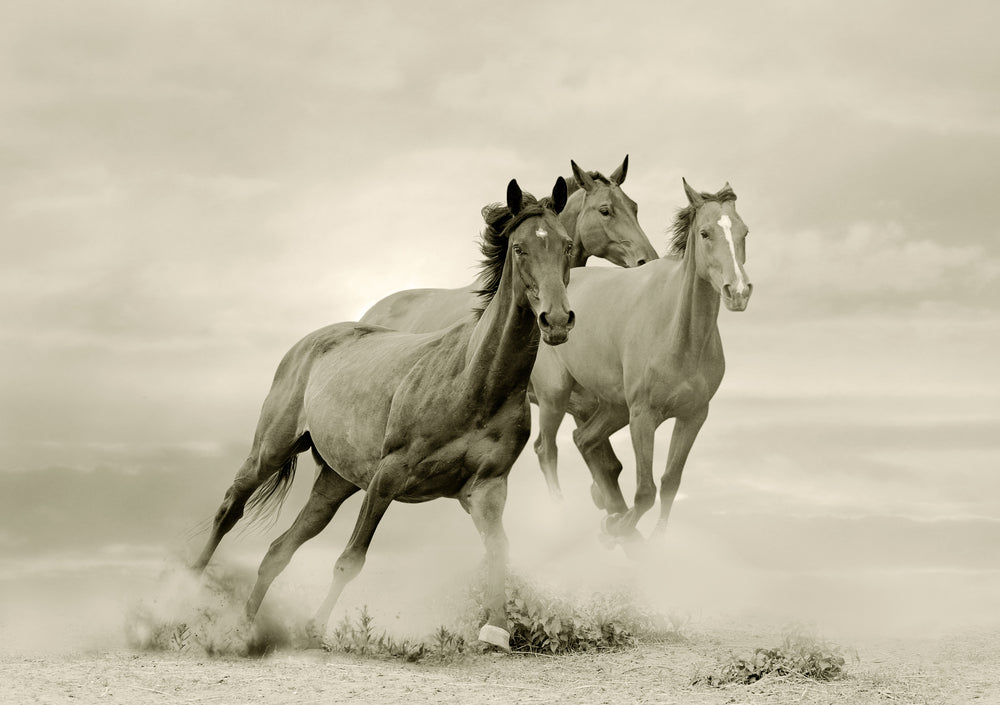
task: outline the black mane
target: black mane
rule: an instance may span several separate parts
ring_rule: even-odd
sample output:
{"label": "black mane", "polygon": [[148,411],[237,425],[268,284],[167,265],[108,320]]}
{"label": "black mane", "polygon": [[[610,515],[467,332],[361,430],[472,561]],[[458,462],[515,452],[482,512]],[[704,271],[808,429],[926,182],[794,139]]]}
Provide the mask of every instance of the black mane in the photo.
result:
{"label": "black mane", "polygon": [[[668,242],[668,254],[674,256],[683,256],[686,250],[689,233],[697,208],[690,204],[686,207],[677,210],[674,222],[670,229],[671,236]],[[731,188],[727,186],[715,194],[705,192],[699,193],[704,202],[716,202],[723,203],[736,200],[737,196]]]}

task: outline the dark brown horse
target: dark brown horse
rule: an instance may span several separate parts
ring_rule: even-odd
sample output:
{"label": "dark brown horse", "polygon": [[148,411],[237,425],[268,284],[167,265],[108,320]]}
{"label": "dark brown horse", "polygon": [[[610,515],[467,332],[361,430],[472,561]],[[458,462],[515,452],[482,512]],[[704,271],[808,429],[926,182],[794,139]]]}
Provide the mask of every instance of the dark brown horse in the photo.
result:
{"label": "dark brown horse", "polygon": [[[587,172],[571,160],[573,176],[569,182],[567,206],[558,216],[574,243],[573,267],[583,267],[590,257],[599,257],[625,268],[635,267],[659,258],[637,220],[637,204],[620,188],[627,174],[628,160],[627,155],[622,164],[607,178],[597,171]],[[411,332],[426,332],[439,330],[470,317],[476,300],[476,291],[480,285],[476,282],[466,287],[455,289],[412,289],[394,293],[375,303],[362,317],[363,322]]]}
{"label": "dark brown horse", "polygon": [[504,612],[507,540],[502,524],[509,469],[529,438],[530,421],[526,390],[540,339],[553,346],[564,342],[575,323],[566,295],[573,245],[557,216],[568,200],[565,180],[558,178],[550,199],[537,202],[510,181],[506,205],[488,208],[482,248],[484,256],[480,315],[439,332],[424,334],[403,333],[361,323],[340,323],[315,331],[292,347],[280,364],[262,410],[250,455],[239,471],[215,517],[211,537],[193,568],[203,570],[223,537],[241,517],[246,506],[272,508],[291,480],[297,455],[310,449],[320,468],[311,495],[291,527],[270,546],[246,606],[246,615],[253,620],[271,582],[287,564],[295,550],[327,525],[343,501],[360,489],[367,490],[354,531],[335,567],[332,585],[311,626],[322,634],[342,589],[361,570],[376,527],[392,501],[422,502],[441,497],[455,498],[469,512],[486,545],[488,570],[487,619],[479,638],[502,648],[510,648]]}

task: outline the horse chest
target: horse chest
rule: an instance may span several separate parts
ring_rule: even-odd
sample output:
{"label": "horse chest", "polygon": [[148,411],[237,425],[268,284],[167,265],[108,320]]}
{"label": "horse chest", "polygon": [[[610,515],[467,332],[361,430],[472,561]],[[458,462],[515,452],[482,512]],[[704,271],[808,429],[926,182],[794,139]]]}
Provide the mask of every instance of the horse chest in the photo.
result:
{"label": "horse chest", "polygon": [[530,417],[524,411],[524,404],[507,404],[496,414],[484,419],[468,417],[465,424],[456,424],[453,433],[420,439],[408,449],[409,478],[405,492],[398,499],[408,502],[419,502],[442,496],[455,496],[473,476],[495,476],[507,473],[530,435]]}
{"label": "horse chest", "polygon": [[633,403],[642,403],[657,411],[663,419],[684,415],[703,407],[711,400],[719,386],[724,372],[724,366],[712,358],[692,363],[679,364],[675,361],[665,365],[659,365],[653,362],[647,367],[642,381],[633,394]]}

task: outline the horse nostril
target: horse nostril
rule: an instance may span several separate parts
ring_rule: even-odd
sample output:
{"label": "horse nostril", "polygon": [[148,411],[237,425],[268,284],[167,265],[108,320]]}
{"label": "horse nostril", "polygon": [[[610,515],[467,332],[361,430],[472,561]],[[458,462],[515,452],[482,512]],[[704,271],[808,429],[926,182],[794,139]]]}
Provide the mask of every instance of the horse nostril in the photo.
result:
{"label": "horse nostril", "polygon": [[731,285],[727,283],[728,284],[724,284],[723,289],[723,294],[728,298],[732,298],[732,290]]}
{"label": "horse nostril", "polygon": [[550,326],[546,313],[542,312],[539,316],[539,324],[541,328],[549,328]]}
{"label": "horse nostril", "polygon": [[575,324],[575,313],[571,310],[568,315],[567,328],[572,328]]}

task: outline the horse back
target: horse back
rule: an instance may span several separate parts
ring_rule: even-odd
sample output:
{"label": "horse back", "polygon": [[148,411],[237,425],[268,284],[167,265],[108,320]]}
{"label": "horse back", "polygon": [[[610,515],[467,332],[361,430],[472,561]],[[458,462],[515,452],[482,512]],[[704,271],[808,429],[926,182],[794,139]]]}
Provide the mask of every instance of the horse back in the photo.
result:
{"label": "horse back", "polygon": [[475,293],[476,285],[471,285],[460,289],[411,289],[394,293],[377,302],[362,316],[362,322],[410,332],[429,332],[441,330],[457,323],[473,319],[473,309],[478,305],[478,299]]}

